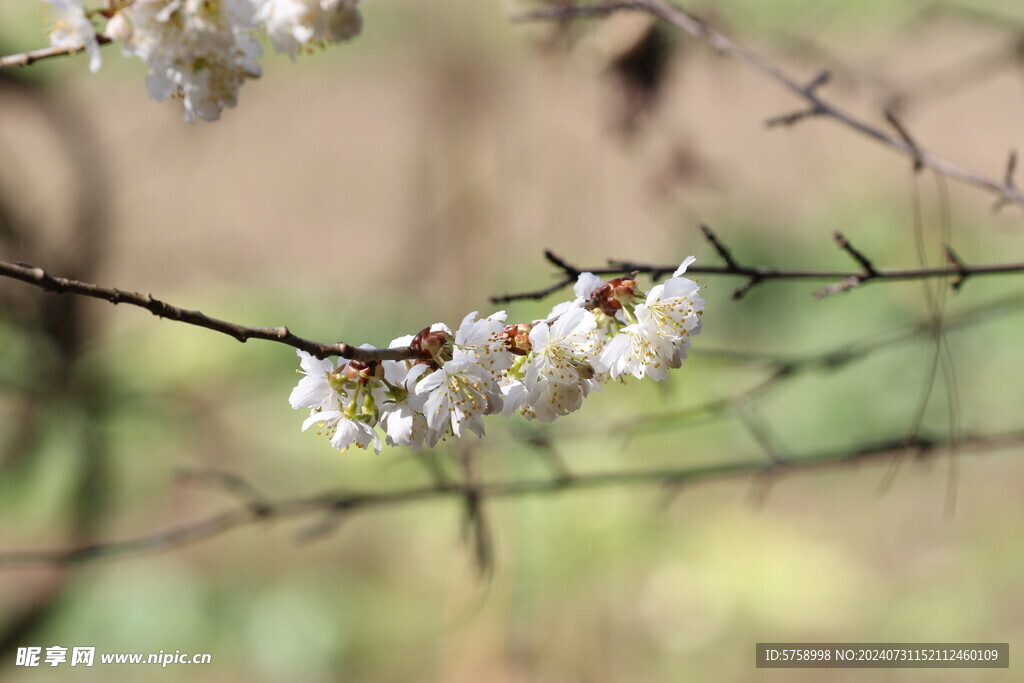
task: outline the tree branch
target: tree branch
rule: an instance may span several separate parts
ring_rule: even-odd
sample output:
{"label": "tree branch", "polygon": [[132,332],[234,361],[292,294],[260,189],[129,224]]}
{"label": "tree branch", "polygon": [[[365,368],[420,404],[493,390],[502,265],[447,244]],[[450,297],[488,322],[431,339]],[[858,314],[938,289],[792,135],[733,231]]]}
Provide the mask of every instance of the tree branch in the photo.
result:
{"label": "tree branch", "polygon": [[[725,263],[723,266],[690,266],[687,274],[712,275],[728,275],[746,278],[746,282],[733,292],[732,299],[740,299],[754,287],[767,281],[788,280],[834,280],[834,284],[814,293],[818,298],[852,288],[870,281],[900,281],[956,277],[955,288],[959,289],[966,277],[1018,273],[1024,272],[1024,262],[999,264],[969,265],[959,261],[948,266],[885,270],[876,268],[868,257],[854,247],[839,233],[834,233],[837,244],[864,268],[860,271],[839,271],[781,268],[746,265],[737,260],[733,253],[709,227],[701,225],[702,232]],[[599,275],[618,275],[635,272],[649,274],[656,280],[673,272],[677,266],[644,264],[628,261],[609,260],[608,265],[596,268],[582,268],[571,265],[547,251],[548,260],[558,266],[564,275],[555,284],[536,290],[491,297],[491,303],[502,303],[525,299],[541,299],[574,283],[580,272],[590,272]]]}
{"label": "tree branch", "polygon": [[284,326],[271,328],[246,326],[210,317],[196,310],[182,309],[155,298],[150,294],[140,294],[52,276],[40,268],[23,263],[12,263],[0,261],[0,276],[19,280],[53,293],[61,294],[68,293],[105,300],[113,304],[126,304],[146,309],[158,317],[206,328],[230,336],[243,343],[250,339],[259,339],[281,343],[307,352],[319,358],[337,356],[360,361],[409,359],[414,356],[408,347],[388,349],[364,349],[342,342],[326,344],[308,340],[293,334]]}
{"label": "tree branch", "polygon": [[533,11],[515,15],[512,20],[519,22],[563,20],[576,17],[598,17],[621,11],[633,10],[647,12],[689,34],[706,42],[717,51],[736,59],[800,98],[807,104],[806,108],[794,113],[770,119],[768,125],[793,124],[810,117],[826,117],[868,137],[913,161],[916,166],[929,168],[941,174],[996,195],[998,199],[997,207],[1007,204],[1024,205],[1024,193],[1005,178],[1001,182],[947,160],[914,144],[910,138],[901,134],[893,135],[825,99],[818,91],[826,79],[820,75],[807,83],[803,83],[772,62],[707,25],[703,20],[665,0],[635,0],[596,5],[571,5]]}

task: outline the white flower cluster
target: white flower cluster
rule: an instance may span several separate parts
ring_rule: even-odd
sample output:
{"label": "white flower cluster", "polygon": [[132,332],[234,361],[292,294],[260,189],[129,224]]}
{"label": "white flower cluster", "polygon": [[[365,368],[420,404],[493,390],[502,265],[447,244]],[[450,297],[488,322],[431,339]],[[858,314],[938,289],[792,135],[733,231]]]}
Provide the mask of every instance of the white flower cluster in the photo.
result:
{"label": "white flower cluster", "polygon": [[679,368],[693,335],[698,334],[704,302],[699,295],[700,285],[682,275],[694,259],[688,257],[668,280],[643,293],[633,278],[621,277],[605,282],[589,272],[580,275],[574,289],[576,300],[556,305],[547,318],[529,323],[507,324],[504,310],[482,319],[475,312],[466,316],[455,334],[441,322],[392,342],[389,348],[407,348],[414,358],[404,361],[321,360],[299,350],[302,378],[289,397],[293,408],[310,410],[302,430],[317,425],[342,452],[351,446],[383,448],[379,426],[389,446],[431,447],[446,437],[461,437],[466,430],[483,436],[483,416],[496,413],[504,417],[517,413],[545,423],[579,409],[585,397],[608,381],[631,377],[664,380],[669,368]]}
{"label": "white flower cluster", "polygon": [[151,97],[162,102],[169,97],[182,99],[185,120],[192,123],[198,118],[209,121],[217,120],[224,108],[236,105],[239,90],[246,80],[260,77],[262,48],[259,35],[266,35],[275,49],[294,58],[298,52],[354,38],[363,26],[357,0],[108,0],[104,10],[87,11],[80,0],[46,0],[55,10],[48,37],[52,46],[75,50],[85,49],[90,56],[90,68],[94,73],[102,66],[96,24],[105,20],[104,36],[123,45],[124,54],[140,58],[148,67],[146,80]]}

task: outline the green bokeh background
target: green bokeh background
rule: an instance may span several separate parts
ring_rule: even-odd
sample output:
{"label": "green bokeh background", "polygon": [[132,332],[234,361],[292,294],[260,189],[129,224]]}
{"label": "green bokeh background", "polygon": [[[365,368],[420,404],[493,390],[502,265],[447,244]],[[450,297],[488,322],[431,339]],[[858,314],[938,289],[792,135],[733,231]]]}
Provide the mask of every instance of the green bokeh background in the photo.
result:
{"label": "green bokeh background", "polygon": [[[75,130],[110,175],[110,235],[95,279],[248,325],[285,325],[306,338],[380,344],[441,319],[455,325],[467,310],[491,311],[488,296],[547,284],[546,247],[583,266],[611,257],[675,264],[693,252],[701,263],[717,262],[696,225],[710,222],[743,262],[798,268],[851,269],[829,234],[839,228],[881,267],[916,267],[914,203],[920,201],[927,262],[940,264],[943,234],[970,263],[1020,260],[1020,211],[991,214],[988,196],[923,175],[913,178],[906,162],[825,121],[767,132],[761,122],[795,104],[740,68],[683,39],[658,104],[632,137],[614,130],[615,88],[600,63],[617,32],[589,23],[565,48],[545,27],[512,26],[503,3],[372,1],[364,5],[365,33],[357,41],[297,61],[267,56],[265,78],[245,85],[239,107],[214,124],[186,127],[173,104],[146,100],[141,67],[106,48],[102,73],[91,77],[82,58],[43,62],[21,72],[74,112]],[[3,680],[376,681],[959,681],[1018,680],[1010,671],[758,671],[752,658],[757,641],[1010,641],[1012,659],[1024,634],[1021,449],[994,452],[875,463],[702,483],[672,492],[659,485],[614,487],[485,501],[496,556],[492,574],[480,577],[463,533],[460,500],[437,500],[358,512],[316,541],[301,540],[322,518],[260,523],[182,548],[91,562],[69,568],[0,568],[0,624],[60,580],[63,587],[21,645],[95,646],[99,652],[210,652],[212,665],[35,670],[0,662]],[[184,471],[231,471],[274,500],[332,490],[390,490],[429,482],[421,456],[401,449],[337,454],[286,405],[297,360],[284,346],[227,337],[98,302],[86,302],[87,334],[69,374],[98,391],[45,392],[35,441],[12,444],[0,476],[0,549],[59,547],[68,543],[70,520],[87,516],[98,539],[120,539],[174,526],[239,505],[230,492],[179,476]],[[704,278],[708,308],[690,360],[666,382],[607,386],[579,412],[550,426],[494,418],[471,453],[488,481],[552,477],[551,464],[529,438],[550,442],[572,472],[695,467],[768,457],[736,412],[689,421],[671,414],[746,391],[768,376],[766,367],[717,355],[724,350],[799,358],[876,340],[928,318],[921,283],[872,284],[820,301],[809,295],[825,282],[768,283],[733,302],[734,279]],[[732,1],[702,8],[722,28],[804,76],[820,63],[797,48],[807,35],[855,70],[838,71],[833,96],[876,121],[881,96],[1015,36],[1009,22],[987,22],[985,12],[1022,16],[1009,2],[974,3],[983,12],[920,20],[925,3]],[[923,334],[834,368],[810,367],[739,411],[765,426],[787,459],[843,451],[906,435],[930,372],[935,339]],[[947,333],[957,389],[938,378],[920,432],[948,438],[952,415],[965,435],[1019,429],[1024,395],[1019,339],[1024,333],[1020,278],[974,279],[944,302],[950,320],[1004,300],[997,314]],[[995,177],[1024,132],[1019,71],[1008,67],[905,115],[924,146]],[[4,182],[59,243],[69,177],[33,110],[13,106],[0,116]],[[11,313],[0,307],[0,436],[9,444],[20,423],[19,402],[47,383],[61,350]],[[9,52],[40,46],[38,2],[5,0],[0,10],[0,44]],[[698,155],[698,170],[659,195],[649,185],[679,145]],[[48,307],[48,296],[9,280],[0,293]],[[543,316],[555,300],[508,305],[511,319]],[[437,461],[454,477],[461,451],[457,444],[438,449]],[[668,416],[632,430],[622,427],[655,414]]]}

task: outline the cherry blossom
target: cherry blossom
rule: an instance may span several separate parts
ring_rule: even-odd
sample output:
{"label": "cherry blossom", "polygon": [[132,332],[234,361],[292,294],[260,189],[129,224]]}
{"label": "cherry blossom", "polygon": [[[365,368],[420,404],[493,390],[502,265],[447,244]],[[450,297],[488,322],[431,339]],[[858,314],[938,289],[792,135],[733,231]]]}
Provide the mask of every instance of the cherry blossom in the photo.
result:
{"label": "cherry blossom", "polygon": [[388,446],[432,447],[445,438],[461,438],[467,431],[483,437],[485,416],[495,414],[508,418],[517,414],[546,424],[580,409],[586,397],[609,381],[627,378],[665,380],[669,369],[680,367],[693,336],[700,332],[704,303],[697,283],[683,276],[694,258],[690,257],[665,281],[644,292],[631,274],[604,281],[590,273],[581,274],[574,289],[575,299],[556,305],[547,319],[508,324],[505,310],[480,319],[477,311],[465,316],[455,333],[441,322],[393,340],[389,347],[407,349],[410,359],[363,362],[348,359],[337,364],[299,352],[301,379],[289,398],[293,407],[311,410],[302,429],[317,425],[340,451],[354,445],[381,451],[381,432]]}

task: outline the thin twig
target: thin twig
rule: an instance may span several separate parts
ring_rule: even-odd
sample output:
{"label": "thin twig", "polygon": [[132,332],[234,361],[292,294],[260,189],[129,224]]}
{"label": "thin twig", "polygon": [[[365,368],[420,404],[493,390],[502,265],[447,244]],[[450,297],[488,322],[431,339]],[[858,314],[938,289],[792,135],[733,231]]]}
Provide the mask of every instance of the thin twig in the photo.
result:
{"label": "thin twig", "polygon": [[[739,262],[722,240],[705,225],[701,225],[702,231],[717,253],[726,263],[722,266],[689,266],[687,274],[710,275],[728,275],[746,278],[746,282],[733,292],[732,298],[740,299],[754,287],[767,281],[790,280],[832,280],[834,284],[814,294],[819,297],[846,290],[870,281],[901,281],[956,277],[961,286],[965,277],[1024,272],[1024,262],[967,266],[961,263],[948,266],[885,270],[876,268],[864,253],[850,246],[848,241],[840,234],[835,238],[842,248],[863,267],[861,271],[837,271],[781,268],[747,265]],[[545,255],[562,270],[564,276],[554,284],[541,289],[492,297],[492,303],[501,303],[527,299],[541,299],[573,284],[581,271],[599,275],[619,275],[633,272],[651,275],[656,280],[675,271],[677,266],[644,264],[630,261],[608,260],[609,265],[595,268],[582,268],[571,265],[564,259],[555,256],[549,250]]]}
{"label": "thin twig", "polygon": [[862,267],[862,272],[845,278],[814,293],[813,297],[822,298],[829,295],[845,291],[876,278],[880,275],[870,259],[862,252],[852,245],[840,231],[833,231],[833,237],[840,248]]}
{"label": "thin twig", "polygon": [[1001,182],[957,164],[909,143],[900,135],[893,135],[824,98],[819,92],[820,76],[804,83],[764,57],[716,30],[692,14],[665,0],[635,0],[597,5],[570,5],[527,12],[514,16],[513,20],[519,22],[564,20],[575,17],[597,17],[624,10],[645,11],[689,34],[705,41],[717,51],[736,59],[805,101],[807,108],[798,112],[774,118],[775,123],[795,123],[809,117],[826,117],[868,137],[917,163],[949,177],[996,195],[1001,205],[1010,203],[1024,206],[1024,194],[1011,183]]}
{"label": "thin twig", "polygon": [[728,267],[738,270],[743,268],[735,259],[731,251],[718,237],[707,224],[701,224],[700,228],[706,239],[710,242],[712,246]]}
{"label": "thin twig", "polygon": [[[0,57],[0,69],[10,67],[24,67],[45,59],[66,56],[72,56],[85,51],[85,45],[75,47],[49,47]],[[105,35],[97,33],[96,38],[98,44],[102,46],[111,43],[112,39]]]}
{"label": "thin twig", "polygon": [[214,486],[232,495],[241,503],[247,507],[257,516],[265,515],[268,505],[266,497],[248,481],[233,473],[222,471],[206,471],[184,470],[179,475],[180,480],[184,482],[194,482]]}
{"label": "thin twig", "polygon": [[916,172],[920,172],[924,167],[921,150],[904,125],[892,110],[887,109],[883,112],[887,120],[905,143],[912,151],[913,169]]}
{"label": "thin twig", "polygon": [[[1017,149],[1011,149],[1009,153],[1003,181],[1004,187],[1015,192],[1018,192],[1015,180],[1015,176],[1018,160]],[[998,211],[1010,201],[1005,195],[998,198],[993,207],[993,211]]]}
{"label": "thin twig", "polygon": [[959,291],[963,285],[967,277],[971,274],[970,270],[951,246],[947,244],[943,244],[943,248],[950,264],[957,269],[959,277],[952,282],[952,287],[955,291]]}
{"label": "thin twig", "polygon": [[492,536],[484,508],[484,497],[481,493],[475,451],[471,448],[465,448],[459,457],[463,468],[464,480],[463,486],[464,496],[463,536],[469,541],[473,550],[473,556],[475,567],[481,576],[493,575],[494,565],[494,554]]}

